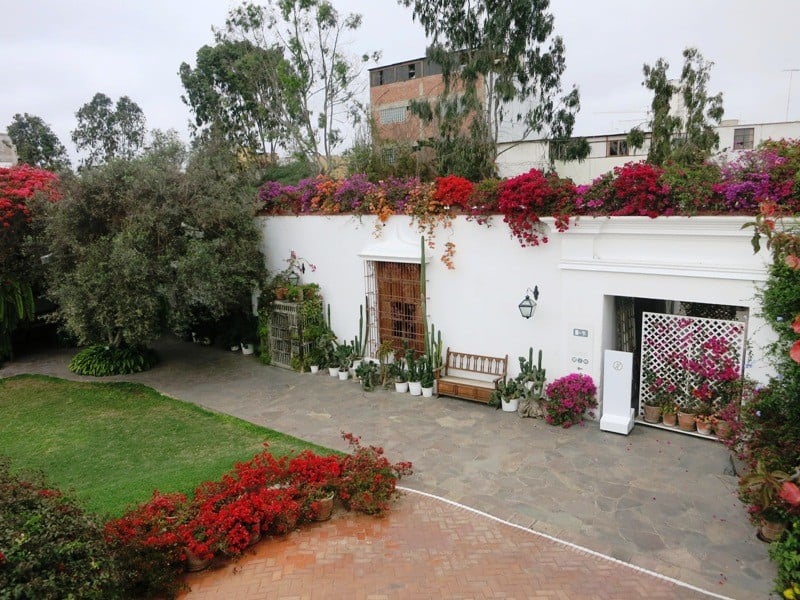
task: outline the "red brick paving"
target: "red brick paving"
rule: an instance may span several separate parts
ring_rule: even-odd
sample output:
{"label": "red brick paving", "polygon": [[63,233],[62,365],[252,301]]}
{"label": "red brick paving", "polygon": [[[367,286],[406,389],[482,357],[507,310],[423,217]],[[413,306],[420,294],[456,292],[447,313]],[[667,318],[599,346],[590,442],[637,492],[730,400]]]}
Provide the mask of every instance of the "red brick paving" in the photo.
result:
{"label": "red brick paving", "polygon": [[265,599],[304,600],[343,598],[358,600],[421,599],[507,599],[566,600],[580,598],[607,600],[647,599],[654,600],[724,597],[705,593],[503,523],[437,499],[409,492],[396,503],[388,517],[378,518],[337,510],[330,521],[307,525],[283,537],[262,540],[243,557],[218,568],[186,576],[190,590],[179,597],[186,600],[260,600]]}

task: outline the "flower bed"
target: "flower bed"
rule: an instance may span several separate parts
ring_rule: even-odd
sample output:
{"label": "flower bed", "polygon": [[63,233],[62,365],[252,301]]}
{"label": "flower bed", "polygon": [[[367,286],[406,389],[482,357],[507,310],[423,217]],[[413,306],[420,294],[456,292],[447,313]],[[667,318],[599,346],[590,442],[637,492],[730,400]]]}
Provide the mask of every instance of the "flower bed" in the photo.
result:
{"label": "flower bed", "polygon": [[248,461],[238,463],[219,480],[201,483],[191,498],[178,494],[165,494],[155,491],[151,499],[105,525],[106,540],[128,566],[127,588],[141,595],[173,589],[176,576],[185,570],[189,558],[207,560],[237,556],[262,535],[286,534],[299,524],[314,521],[320,509],[320,499],[331,494],[337,495],[348,509],[375,515],[385,514],[398,494],[396,486],[399,479],[412,473],[411,462],[392,463],[384,456],[382,447],[362,446],[358,437],[343,432],[343,437],[351,447],[351,453],[343,456],[322,456],[306,450],[292,458],[272,456],[266,449]]}

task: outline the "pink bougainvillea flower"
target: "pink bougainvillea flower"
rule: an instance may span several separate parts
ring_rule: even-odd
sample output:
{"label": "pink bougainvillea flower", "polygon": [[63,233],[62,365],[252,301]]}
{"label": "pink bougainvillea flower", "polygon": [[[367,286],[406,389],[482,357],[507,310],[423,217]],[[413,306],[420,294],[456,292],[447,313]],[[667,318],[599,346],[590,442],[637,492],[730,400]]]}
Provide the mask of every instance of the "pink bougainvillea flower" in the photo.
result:
{"label": "pink bougainvillea flower", "polygon": [[794,270],[800,269],[800,258],[794,254],[790,254],[785,257],[785,262],[786,266]]}
{"label": "pink bougainvillea flower", "polygon": [[790,356],[795,362],[800,363],[800,340],[797,340],[792,346],[789,352]]}

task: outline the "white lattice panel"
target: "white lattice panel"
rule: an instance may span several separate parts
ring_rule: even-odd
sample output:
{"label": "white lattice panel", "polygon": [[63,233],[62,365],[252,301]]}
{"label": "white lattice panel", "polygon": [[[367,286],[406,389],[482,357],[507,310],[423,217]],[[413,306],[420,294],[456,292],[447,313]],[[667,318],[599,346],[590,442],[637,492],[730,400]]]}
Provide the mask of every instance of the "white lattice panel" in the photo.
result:
{"label": "white lattice panel", "polygon": [[682,405],[689,397],[696,384],[697,377],[687,369],[688,362],[702,360],[704,352],[704,345],[720,340],[725,340],[727,349],[723,356],[731,359],[737,366],[741,374],[745,349],[745,326],[743,322],[726,320],[644,312],[642,318],[641,366],[640,377],[640,406],[654,397],[645,380],[645,375],[649,370],[665,384],[672,384],[676,387],[675,402]]}

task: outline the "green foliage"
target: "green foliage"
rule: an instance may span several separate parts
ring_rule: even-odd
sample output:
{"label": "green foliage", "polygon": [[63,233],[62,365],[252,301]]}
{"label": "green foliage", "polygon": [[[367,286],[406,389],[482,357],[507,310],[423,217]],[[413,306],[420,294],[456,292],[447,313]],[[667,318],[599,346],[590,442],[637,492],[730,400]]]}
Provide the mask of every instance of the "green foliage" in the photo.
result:
{"label": "green foliage", "polygon": [[72,131],[72,139],[79,151],[84,151],[88,154],[82,165],[88,167],[109,162],[115,159],[133,159],[144,146],[146,128],[144,114],[140,107],[127,96],[120,97],[115,105],[109,97],[102,93],[96,93],[92,100],[79,108],[75,115],[78,123],[76,129]]}
{"label": "green foliage", "polygon": [[[795,518],[782,539],[771,544],[769,551],[770,557],[777,567],[777,571],[775,591],[779,594],[783,594],[785,590],[790,589],[795,585],[800,584],[800,518]],[[800,598],[800,585],[794,598]]]}
{"label": "green foliage", "polygon": [[[418,106],[415,112],[426,121],[437,121],[439,133],[440,168],[459,166],[459,171],[445,170],[475,181],[491,175],[497,150],[497,133],[504,123],[516,123],[523,129],[516,139],[525,139],[531,135],[561,139],[570,137],[579,103],[578,89],[574,88],[562,96],[561,78],[566,68],[562,38],[553,35],[553,16],[547,12],[547,2],[531,2],[527,0],[513,0],[504,4],[502,10],[497,10],[493,3],[483,0],[472,3],[450,0],[432,3],[424,0],[399,0],[404,6],[412,7],[414,19],[420,22],[432,42],[428,52],[428,58],[442,66],[445,83],[441,96],[425,110]],[[475,154],[470,158],[470,147],[474,148]]]}
{"label": "green foliage", "polygon": [[[667,74],[669,63],[660,57],[653,66],[645,64],[643,70],[645,78],[642,84],[653,92],[650,147],[648,153],[648,162],[661,166],[671,159],[681,164],[699,163],[706,159],[717,146],[719,139],[715,127],[719,125],[723,115],[722,92],[710,97],[707,90],[712,62],[706,61],[696,48],[686,48],[683,52],[684,62],[679,83],[675,85],[670,82]],[[628,144],[634,148],[642,147],[645,138],[640,129],[636,128],[628,135]],[[673,94],[680,94],[685,115],[672,114],[670,110]]]}
{"label": "green foliage", "polygon": [[714,214],[723,213],[726,209],[724,203],[714,194],[713,185],[720,182],[720,168],[715,164],[707,161],[684,164],[670,160],[663,165],[664,170],[661,176],[661,181],[669,187],[673,205],[677,206],[681,214],[689,215],[710,213]]}
{"label": "green foliage", "polygon": [[120,570],[104,539],[102,527],[92,516],[85,513],[76,503],[48,485],[41,474],[32,473],[23,475],[12,473],[7,459],[0,459],[0,579],[0,598],[34,598],[43,600],[69,598],[103,599],[120,597]]}
{"label": "green foliage", "polygon": [[82,350],[72,358],[69,364],[69,370],[79,375],[98,376],[106,376],[136,373],[148,370],[158,363],[158,355],[150,349],[139,347],[119,347],[99,345],[94,345]]}
{"label": "green foliage", "polygon": [[34,315],[34,300],[31,286],[27,283],[10,279],[0,282],[0,363],[11,356],[11,334],[21,321],[32,319]]}
{"label": "green foliage", "polygon": [[286,144],[285,132],[276,115],[277,107],[298,101],[290,96],[295,90],[275,86],[276,81],[270,76],[274,73],[291,70],[280,49],[259,47],[246,40],[223,40],[212,46],[205,45],[197,52],[195,69],[186,63],[181,64],[179,73],[186,93],[182,97],[183,102],[189,106],[194,115],[194,126],[200,130],[207,128],[215,129],[236,148],[248,152],[271,156],[276,152],[277,146]]}
{"label": "green foliage", "polygon": [[[259,76],[267,81],[271,92],[281,91],[278,102],[268,103],[282,140],[292,152],[316,163],[321,173],[330,169],[333,150],[343,141],[342,122],[360,113],[357,83],[360,77],[359,65],[371,59],[367,54],[355,60],[342,52],[345,33],[357,31],[361,25],[361,16],[356,14],[341,16],[328,0],[280,0],[265,6],[246,2],[230,11],[224,28],[216,31],[217,42],[249,42],[252,47],[279,53],[285,60],[258,61]],[[314,101],[315,96],[323,99],[321,105]]]}
{"label": "green foliage", "polygon": [[14,146],[20,162],[33,166],[53,171],[67,171],[70,167],[70,161],[66,149],[48,124],[43,121],[40,117],[26,113],[22,115],[18,113],[12,117],[12,123],[7,126],[6,130]]}
{"label": "green foliage", "polygon": [[314,176],[316,169],[315,165],[307,160],[301,158],[285,163],[272,163],[262,170],[262,175],[261,179],[264,181],[276,181],[286,185],[295,185],[300,181]]}

